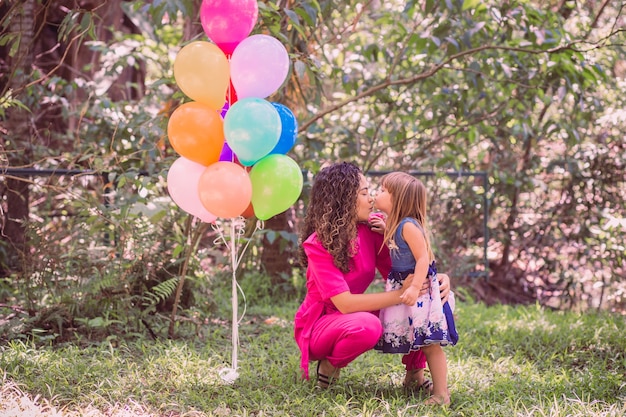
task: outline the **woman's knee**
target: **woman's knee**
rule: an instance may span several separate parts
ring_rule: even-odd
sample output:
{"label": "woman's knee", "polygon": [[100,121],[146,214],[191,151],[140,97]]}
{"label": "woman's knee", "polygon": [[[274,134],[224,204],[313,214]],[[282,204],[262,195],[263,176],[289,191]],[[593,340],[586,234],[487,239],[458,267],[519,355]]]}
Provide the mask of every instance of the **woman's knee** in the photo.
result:
{"label": "woman's knee", "polygon": [[382,335],[383,331],[382,325],[378,317],[372,314],[368,313],[361,313],[356,322],[358,325],[355,331],[359,336],[364,344],[370,345],[371,347],[375,346],[378,341]]}

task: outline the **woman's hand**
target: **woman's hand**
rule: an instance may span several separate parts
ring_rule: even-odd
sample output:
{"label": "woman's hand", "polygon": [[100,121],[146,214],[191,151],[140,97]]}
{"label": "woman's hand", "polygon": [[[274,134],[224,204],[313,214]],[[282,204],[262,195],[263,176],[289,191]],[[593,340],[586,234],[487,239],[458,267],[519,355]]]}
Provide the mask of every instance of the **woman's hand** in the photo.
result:
{"label": "woman's hand", "polygon": [[443,304],[444,303],[448,301],[448,297],[451,289],[450,277],[446,274],[442,273],[438,273],[437,275],[439,283],[441,300]]}
{"label": "woman's hand", "polygon": [[[447,302],[451,287],[450,277],[444,273],[438,273],[437,275],[439,283],[441,299],[443,303]],[[426,294],[430,288],[430,280],[425,280],[419,292],[419,296]],[[413,278],[413,274],[408,275],[403,284],[403,290],[406,290],[410,284]],[[410,283],[407,285],[407,281]]]}

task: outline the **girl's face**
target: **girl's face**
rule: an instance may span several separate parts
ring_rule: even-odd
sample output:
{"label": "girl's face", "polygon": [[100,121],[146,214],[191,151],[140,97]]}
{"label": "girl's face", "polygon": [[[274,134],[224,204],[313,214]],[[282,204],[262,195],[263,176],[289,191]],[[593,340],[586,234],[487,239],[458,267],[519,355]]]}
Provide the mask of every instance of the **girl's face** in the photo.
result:
{"label": "girl's face", "polygon": [[374,205],[376,209],[381,211],[389,216],[392,206],[391,195],[384,186],[381,186],[380,190],[379,190],[374,202]]}
{"label": "girl's face", "polygon": [[359,189],[357,197],[357,213],[358,221],[368,221],[373,207],[373,200],[370,194],[369,186],[368,182],[365,177],[361,174]]}

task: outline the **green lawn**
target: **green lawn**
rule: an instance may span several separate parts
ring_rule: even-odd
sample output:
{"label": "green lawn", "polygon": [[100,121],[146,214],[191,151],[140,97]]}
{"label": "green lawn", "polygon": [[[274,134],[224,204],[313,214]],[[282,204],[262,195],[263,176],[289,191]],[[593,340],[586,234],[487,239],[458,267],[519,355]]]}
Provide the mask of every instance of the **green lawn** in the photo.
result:
{"label": "green lawn", "polygon": [[313,383],[299,380],[299,354],[292,336],[291,319],[297,305],[250,306],[240,325],[239,376],[233,385],[223,383],[218,371],[231,364],[231,353],[229,312],[224,312],[224,321],[213,323],[202,328],[202,340],[162,340],[156,342],[146,339],[125,342],[114,339],[96,344],[79,346],[36,347],[27,343],[13,342],[0,347],[0,365],[5,374],[0,389],[0,416],[318,416],[622,416],[626,415],[626,318],[618,315],[561,313],[535,307],[485,306],[481,304],[457,302],[457,324],[461,339],[458,346],[447,348],[452,404],[445,408],[420,406],[420,397],[405,394],[400,387],[403,370],[399,356],[371,352],[361,357],[343,371],[339,383],[326,391],[316,389]]}

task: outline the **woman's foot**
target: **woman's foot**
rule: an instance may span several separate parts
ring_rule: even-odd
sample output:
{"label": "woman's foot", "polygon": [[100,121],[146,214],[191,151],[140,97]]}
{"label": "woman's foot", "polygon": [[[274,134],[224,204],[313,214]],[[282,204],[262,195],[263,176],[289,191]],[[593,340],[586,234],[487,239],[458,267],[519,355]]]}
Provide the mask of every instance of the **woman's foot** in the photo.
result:
{"label": "woman's foot", "polygon": [[340,372],[340,368],[336,368],[330,364],[328,360],[325,359],[318,362],[317,369],[317,386],[324,389],[328,388],[331,385],[339,378]]}
{"label": "woman's foot", "polygon": [[423,392],[429,395],[432,393],[433,385],[432,381],[424,377],[424,369],[414,369],[412,370],[407,370],[403,383],[404,388],[409,391],[419,392]]}

